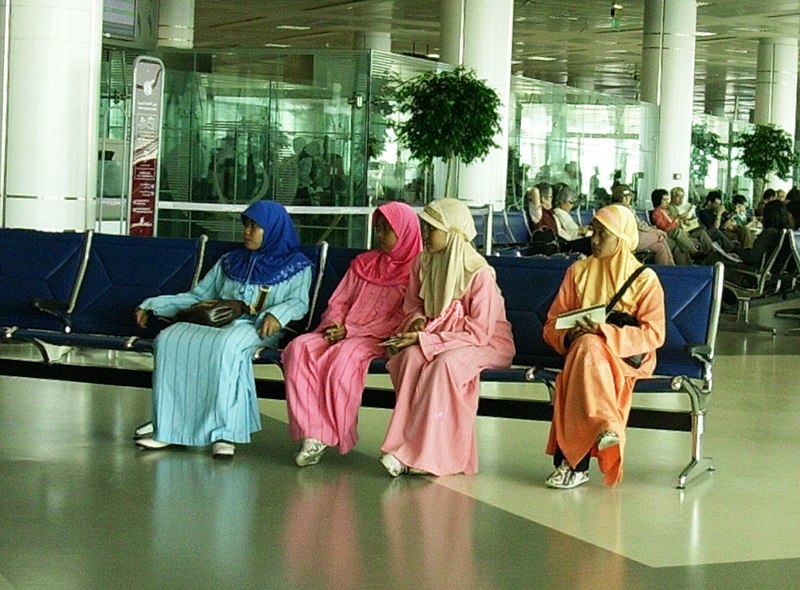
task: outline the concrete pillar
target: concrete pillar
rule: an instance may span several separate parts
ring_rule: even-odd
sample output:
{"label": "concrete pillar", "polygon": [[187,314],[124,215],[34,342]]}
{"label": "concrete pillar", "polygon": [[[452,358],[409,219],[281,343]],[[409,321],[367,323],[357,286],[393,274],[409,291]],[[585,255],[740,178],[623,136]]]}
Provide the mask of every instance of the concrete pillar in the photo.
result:
{"label": "concrete pillar", "polygon": [[501,102],[501,130],[494,139],[500,147],[492,150],[485,160],[460,167],[458,183],[458,197],[470,205],[492,204],[496,208],[502,209],[505,205],[508,149],[508,118],[510,93],[513,11],[513,0],[443,0],[442,5],[440,55],[443,62],[464,66],[475,71],[478,78],[485,80],[497,92]]}
{"label": "concrete pillar", "polygon": [[3,70],[8,75],[3,90],[7,110],[1,132],[7,148],[2,163],[5,173],[2,193],[4,226],[56,230],[68,229],[81,230],[94,227],[98,151],[99,86],[102,39],[102,0],[7,0],[1,4],[5,13]]}
{"label": "concrete pillar", "polygon": [[651,179],[643,179],[641,192],[648,196],[653,188],[669,188],[676,185],[688,186],[689,176],[694,78],[696,11],[696,0],[645,0],[642,64],[641,99],[657,105],[659,113],[656,153],[655,177]]}
{"label": "concrete pillar", "polygon": [[195,4],[194,0],[160,0],[159,10],[158,39],[158,46],[187,49],[192,48],[194,44],[194,20]]}
{"label": "concrete pillar", "polygon": [[783,38],[785,39],[760,39],[758,48],[754,123],[759,124],[773,123],[794,135],[796,115],[797,93],[798,39]]}

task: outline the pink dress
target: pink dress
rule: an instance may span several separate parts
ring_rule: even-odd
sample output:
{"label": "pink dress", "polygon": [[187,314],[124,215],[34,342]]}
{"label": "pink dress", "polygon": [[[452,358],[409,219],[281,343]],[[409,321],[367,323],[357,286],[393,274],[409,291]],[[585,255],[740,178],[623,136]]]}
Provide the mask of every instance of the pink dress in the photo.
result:
{"label": "pink dress", "polygon": [[[387,365],[397,395],[395,407],[382,448],[382,453],[391,453],[405,465],[436,475],[477,472],[478,467],[475,425],[479,392],[479,374],[484,368],[510,366],[515,352],[510,323],[506,320],[504,300],[498,289],[492,268],[484,267],[475,273],[468,289],[461,299],[453,301],[438,318],[430,321],[424,332],[419,334],[419,345],[410,346],[391,358]],[[404,305],[406,313],[405,327],[424,314],[424,305],[420,297],[419,258],[412,268]]]}
{"label": "pink dress", "polygon": [[[330,446],[338,445],[340,454],[348,452],[357,442],[357,418],[370,360],[385,356],[385,349],[377,344],[396,331],[403,317],[402,305],[405,286],[380,286],[360,278],[351,268],[347,272],[330,299],[317,331],[297,337],[291,341],[282,354],[284,368],[290,435],[293,440],[315,438]],[[347,337],[332,345],[327,343],[322,336],[322,329],[334,323],[346,325]]]}

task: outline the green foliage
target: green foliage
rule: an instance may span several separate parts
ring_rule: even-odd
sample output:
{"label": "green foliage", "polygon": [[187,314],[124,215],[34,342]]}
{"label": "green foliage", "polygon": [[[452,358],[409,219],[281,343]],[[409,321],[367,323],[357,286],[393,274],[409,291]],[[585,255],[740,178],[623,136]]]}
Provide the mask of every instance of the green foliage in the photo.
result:
{"label": "green foliage", "polygon": [[771,123],[767,125],[755,125],[753,131],[741,134],[734,143],[736,147],[741,148],[742,152],[738,159],[744,164],[747,169],[745,175],[755,180],[759,179],[764,180],[770,174],[774,174],[785,181],[792,175],[792,169],[797,163],[797,156],[794,150],[792,137],[785,131]]}
{"label": "green foliage", "polygon": [[721,150],[722,146],[719,135],[713,132],[709,131],[705,125],[692,125],[691,134],[690,174],[694,182],[700,184],[707,176],[710,163],[712,159],[718,160],[722,158],[722,154]]}
{"label": "green foliage", "polygon": [[395,97],[398,102],[397,110],[408,117],[396,125],[399,142],[411,152],[412,157],[421,161],[423,165],[430,166],[434,158],[441,158],[449,163],[452,158],[460,158],[466,165],[477,159],[484,159],[491,148],[499,147],[492,138],[500,131],[500,118],[499,109],[501,102],[496,92],[484,81],[477,78],[474,73],[461,67],[453,71],[423,73],[397,87]]}

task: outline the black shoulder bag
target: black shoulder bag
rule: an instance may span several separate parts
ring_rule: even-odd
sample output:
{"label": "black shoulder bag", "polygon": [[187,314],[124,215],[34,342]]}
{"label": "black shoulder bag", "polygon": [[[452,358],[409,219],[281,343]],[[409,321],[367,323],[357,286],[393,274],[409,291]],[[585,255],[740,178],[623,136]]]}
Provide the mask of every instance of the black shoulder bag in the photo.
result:
{"label": "black shoulder bag", "polygon": [[[633,272],[606,306],[606,323],[621,327],[628,326],[639,326],[638,322],[636,318],[630,314],[620,311],[614,311],[613,308],[618,302],[622,296],[639,274],[645,270],[645,266],[640,266]],[[637,354],[621,359],[631,366],[638,369],[641,365],[644,359],[644,353]]]}

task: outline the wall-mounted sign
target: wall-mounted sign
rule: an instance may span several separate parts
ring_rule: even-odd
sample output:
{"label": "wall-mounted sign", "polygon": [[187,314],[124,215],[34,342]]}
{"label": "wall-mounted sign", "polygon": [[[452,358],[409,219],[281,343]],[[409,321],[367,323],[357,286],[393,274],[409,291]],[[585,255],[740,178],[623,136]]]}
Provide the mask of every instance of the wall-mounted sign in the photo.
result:
{"label": "wall-mounted sign", "polygon": [[161,125],[163,94],[164,64],[156,58],[141,56],[134,60],[131,126],[131,166],[128,215],[128,231],[129,235],[154,236],[157,220],[157,204],[159,185]]}

